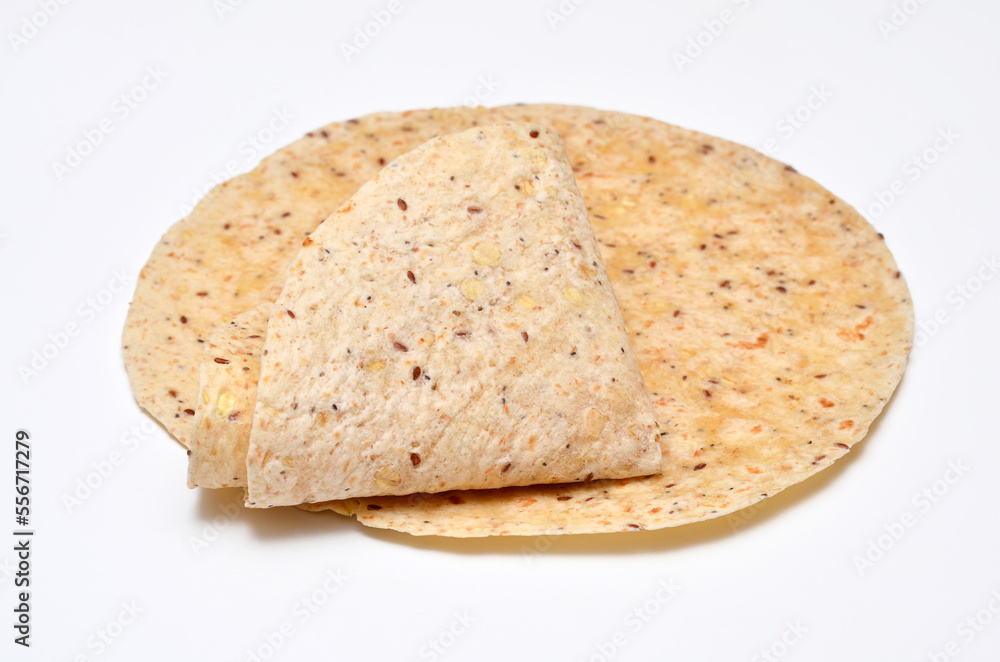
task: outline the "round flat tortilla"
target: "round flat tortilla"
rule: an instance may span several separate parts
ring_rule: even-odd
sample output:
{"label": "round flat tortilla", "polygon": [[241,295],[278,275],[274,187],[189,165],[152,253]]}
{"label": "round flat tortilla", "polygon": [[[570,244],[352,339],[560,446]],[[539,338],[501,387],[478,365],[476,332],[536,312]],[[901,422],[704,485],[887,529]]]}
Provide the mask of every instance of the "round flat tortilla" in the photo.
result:
{"label": "round flat tortilla", "polygon": [[124,333],[125,358],[137,400],[187,446],[196,400],[203,339],[242,312],[278,297],[286,270],[304,237],[387,162],[435,136],[490,122],[514,120],[550,125],[562,135],[647,386],[653,398],[664,447],[663,473],[655,477],[579,484],[367,499],[308,505],[356,514],[364,524],[422,534],[469,536],[601,532],[661,528],[712,518],[752,504],[829,466],[861,440],[899,382],[910,348],[913,320],[909,293],[882,238],[857,212],[807,177],[746,147],[643,117],[579,107],[541,105],[384,113],[323,127],[264,160],[257,169],[213,189],[191,214],[168,231],[142,271]]}

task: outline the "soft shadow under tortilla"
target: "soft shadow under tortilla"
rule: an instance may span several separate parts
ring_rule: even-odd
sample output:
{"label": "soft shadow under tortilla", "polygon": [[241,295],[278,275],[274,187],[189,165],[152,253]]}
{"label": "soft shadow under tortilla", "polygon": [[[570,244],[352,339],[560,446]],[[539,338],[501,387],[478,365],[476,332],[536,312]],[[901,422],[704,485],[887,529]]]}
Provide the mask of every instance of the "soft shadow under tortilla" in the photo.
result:
{"label": "soft shadow under tortilla", "polygon": [[[868,444],[874,443],[883,415],[879,414],[873,422],[866,437],[830,467],[753,505],[724,516],[705,521],[652,531],[574,535],[455,538],[436,536],[416,536],[396,531],[372,528],[332,512],[310,513],[294,507],[263,509],[244,509],[242,489],[201,490],[198,513],[206,522],[218,516],[226,504],[236,504],[240,509],[242,518],[250,523],[256,536],[262,539],[292,536],[313,536],[359,530],[368,537],[389,543],[407,545],[418,549],[463,554],[523,554],[527,553],[566,554],[648,553],[674,550],[714,542],[752,529],[776,517],[827,489],[861,457]],[[899,384],[882,411],[887,410],[903,384]]]}
{"label": "soft shadow under tortilla", "polygon": [[651,531],[573,535],[492,537],[478,538],[453,538],[437,536],[415,536],[395,531],[365,527],[365,534],[375,539],[422,549],[464,554],[530,554],[536,552],[547,554],[630,554],[668,551],[709,543],[740,534],[774,518],[825,489],[850,467],[862,453],[862,446],[856,445],[853,450],[830,467],[807,479],[753,505],[727,515],[700,522]]}
{"label": "soft shadow under tortilla", "polygon": [[344,533],[361,525],[353,520],[333,513],[314,514],[295,507],[280,507],[265,509],[244,508],[243,488],[228,488],[226,489],[200,489],[197,510],[199,517],[209,523],[218,516],[228,517],[234,505],[238,509],[239,519],[248,523],[255,537],[263,539],[313,536]]}

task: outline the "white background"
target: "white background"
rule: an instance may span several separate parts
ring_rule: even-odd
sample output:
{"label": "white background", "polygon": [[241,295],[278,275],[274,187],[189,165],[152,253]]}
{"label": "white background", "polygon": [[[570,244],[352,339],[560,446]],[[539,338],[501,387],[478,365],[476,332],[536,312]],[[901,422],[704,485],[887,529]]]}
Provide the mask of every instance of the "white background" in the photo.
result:
{"label": "white background", "polygon": [[[341,49],[388,1],[339,3],[249,0],[222,14],[213,0],[70,2],[35,31],[27,27],[45,1],[5,2],[0,13],[3,159],[0,231],[2,471],[0,512],[0,658],[7,660],[248,660],[253,649],[274,660],[755,660],[886,660],[997,660],[1000,648],[1000,556],[997,395],[1000,278],[978,280],[982,262],[1000,255],[996,197],[1000,4],[983,0],[906,0],[898,31],[882,34],[894,11],[890,0],[809,3],[780,0],[686,2],[586,2],[554,24],[559,0],[479,3],[400,0],[401,11],[350,62]],[[772,138],[781,158],[867,213],[886,238],[910,284],[922,333],[901,387],[868,438],[837,466],[741,515],[666,531],[550,539],[448,540],[374,531],[342,518],[288,510],[226,512],[237,496],[186,489],[184,450],[142,412],[131,397],[118,343],[135,277],[157,240],[230,160],[246,171],[260,157],[321,124],[374,111],[461,104],[478,90],[486,106],[522,101],[576,103],[642,114],[759,147]],[[13,645],[13,434],[20,427],[33,435],[33,648]],[[53,166],[106,117],[114,128],[71,172],[58,176]],[[17,370],[72,322],[80,331],[37,375],[24,379]],[[165,75],[125,117],[114,101],[143,82],[147,66]],[[243,141],[265,128],[277,110],[294,117],[259,153]],[[780,123],[815,91],[823,92],[799,129]],[[705,30],[705,20],[721,34],[701,34],[702,51],[683,67],[674,60]],[[74,507],[65,502],[87,478],[101,485]],[[142,611],[123,628],[115,624],[125,602]],[[313,614],[296,604],[317,592],[326,602]],[[104,478],[95,470],[117,450],[122,461]],[[910,159],[930,148],[934,163],[916,172]],[[123,293],[103,292],[118,272],[130,283]],[[898,195],[880,211],[878,196],[896,180]],[[955,136],[945,150],[933,150],[936,134],[949,129]],[[107,305],[91,314],[80,308],[103,293]],[[284,639],[269,657],[267,643],[286,623]],[[327,571],[343,573],[343,587],[327,581]],[[474,621],[462,631],[455,614]],[[727,9],[728,25],[712,24]],[[117,636],[100,645],[102,630]],[[897,525],[910,512],[913,526]]]}

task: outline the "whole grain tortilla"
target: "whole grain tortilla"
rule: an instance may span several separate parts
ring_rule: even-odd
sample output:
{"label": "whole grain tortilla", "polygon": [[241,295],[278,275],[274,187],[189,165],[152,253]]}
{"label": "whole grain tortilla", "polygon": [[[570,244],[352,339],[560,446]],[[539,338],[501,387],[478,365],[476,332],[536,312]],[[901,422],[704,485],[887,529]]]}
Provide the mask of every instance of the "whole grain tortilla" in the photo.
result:
{"label": "whole grain tortilla", "polygon": [[661,465],[661,451],[653,411],[559,134],[541,125],[504,121],[436,138],[394,160],[311,233],[291,266],[267,327],[247,463],[249,507],[272,507],[356,496],[379,496],[631,477],[655,473]]}
{"label": "whole grain tortilla", "polygon": [[355,500],[305,506],[357,515],[367,525],[425,534],[464,536],[618,531],[673,526],[726,514],[774,494],[832,464],[864,436],[901,378],[912,338],[912,308],[907,287],[881,237],[857,212],[807,177],[747,147],[643,117],[579,107],[538,105],[378,114],[327,126],[267,158],[256,170],[214,189],[191,215],[169,230],[142,272],[124,335],[126,361],[137,400],[186,444],[185,408],[198,397],[194,366],[203,358],[198,339],[244,310],[277,297],[287,264],[304,235],[392,158],[433,136],[507,118],[553,126],[564,140],[661,426],[669,434],[662,477],[573,485]]}
{"label": "whole grain tortilla", "polygon": [[220,328],[204,346],[206,357],[199,366],[199,393],[188,455],[188,487],[220,488],[246,486],[246,459],[260,370],[260,354],[272,305],[262,304],[238,316],[230,323]]}

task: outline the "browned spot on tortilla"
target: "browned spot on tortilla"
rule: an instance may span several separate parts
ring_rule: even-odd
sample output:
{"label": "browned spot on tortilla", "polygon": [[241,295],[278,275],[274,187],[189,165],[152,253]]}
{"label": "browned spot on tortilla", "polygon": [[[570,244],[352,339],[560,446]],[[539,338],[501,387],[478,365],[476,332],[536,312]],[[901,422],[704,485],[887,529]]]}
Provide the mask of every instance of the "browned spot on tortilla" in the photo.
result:
{"label": "browned spot on tortilla", "polygon": [[873,318],[869,315],[864,322],[857,325],[852,329],[846,328],[838,328],[837,335],[842,339],[849,342],[864,340],[865,336],[863,332],[871,326],[873,322]]}
{"label": "browned spot on tortilla", "polygon": [[731,347],[746,349],[759,349],[765,347],[767,344],[769,339],[768,334],[761,334],[755,342],[742,341],[735,343],[726,343]]}

